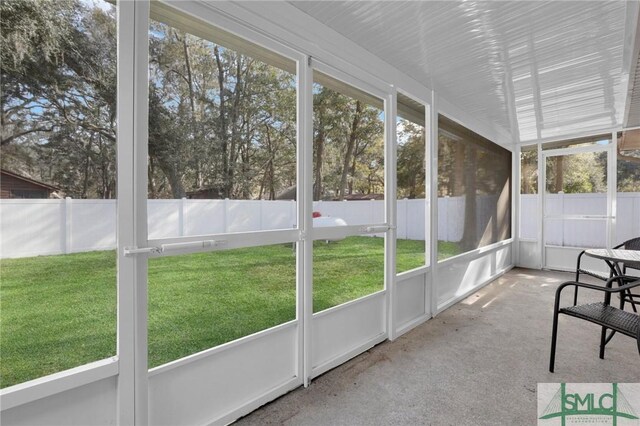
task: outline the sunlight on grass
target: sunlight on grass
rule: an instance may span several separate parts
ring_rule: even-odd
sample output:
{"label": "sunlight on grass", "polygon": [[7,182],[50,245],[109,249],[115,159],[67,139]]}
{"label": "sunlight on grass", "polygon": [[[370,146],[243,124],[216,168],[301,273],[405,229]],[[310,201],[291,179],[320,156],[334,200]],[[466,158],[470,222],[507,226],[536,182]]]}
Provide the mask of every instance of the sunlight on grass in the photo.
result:
{"label": "sunlight on grass", "polygon": [[[112,356],[116,354],[116,261],[114,250],[63,255],[0,260],[0,350],[0,386],[4,387]],[[291,244],[278,245],[150,259],[149,267],[149,366],[153,367],[288,321],[295,319],[295,253]],[[383,289],[384,238],[351,237],[341,241],[327,243],[319,241],[314,244],[314,311],[319,311]],[[398,240],[398,267],[408,270],[424,263],[424,242]],[[457,253],[457,245],[446,242],[439,252]]]}
{"label": "sunlight on grass", "polygon": [[295,297],[296,293],[295,254],[291,244],[286,244],[151,259],[149,263],[149,366],[154,367],[165,363],[295,319]]}

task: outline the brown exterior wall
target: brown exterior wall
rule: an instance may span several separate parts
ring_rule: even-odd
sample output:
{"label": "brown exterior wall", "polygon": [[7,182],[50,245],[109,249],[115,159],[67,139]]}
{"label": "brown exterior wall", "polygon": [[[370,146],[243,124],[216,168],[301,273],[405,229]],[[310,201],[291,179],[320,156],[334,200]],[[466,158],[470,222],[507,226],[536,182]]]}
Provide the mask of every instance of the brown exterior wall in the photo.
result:
{"label": "brown exterior wall", "polygon": [[12,196],[12,191],[30,191],[40,192],[42,196],[36,198],[48,198],[53,191],[53,190],[47,188],[21,179],[4,173],[0,174],[0,199],[11,198],[23,198]]}

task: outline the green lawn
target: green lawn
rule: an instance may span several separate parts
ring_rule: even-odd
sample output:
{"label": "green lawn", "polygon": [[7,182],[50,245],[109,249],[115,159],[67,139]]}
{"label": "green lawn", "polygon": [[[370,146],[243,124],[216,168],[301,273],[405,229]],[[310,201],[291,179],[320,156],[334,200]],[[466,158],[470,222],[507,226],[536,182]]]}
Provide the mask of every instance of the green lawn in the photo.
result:
{"label": "green lawn", "polygon": [[[8,386],[114,355],[116,351],[116,262],[114,250],[66,255],[0,260],[0,387]],[[276,325],[295,318],[295,256],[289,244],[151,259],[149,263],[149,366],[153,367]],[[343,241],[314,243],[314,311],[319,311],[362,296],[383,288],[383,238],[351,237]],[[407,270],[421,265],[424,260],[424,242],[398,240],[398,270]],[[450,243],[440,243],[440,256],[448,257],[457,253],[457,245]]]}

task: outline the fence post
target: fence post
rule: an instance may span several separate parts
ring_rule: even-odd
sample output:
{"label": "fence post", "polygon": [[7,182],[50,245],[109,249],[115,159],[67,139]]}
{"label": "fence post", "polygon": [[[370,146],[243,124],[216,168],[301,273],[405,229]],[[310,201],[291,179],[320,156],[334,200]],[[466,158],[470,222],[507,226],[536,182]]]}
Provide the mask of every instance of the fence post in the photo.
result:
{"label": "fence post", "polygon": [[264,226],[263,213],[264,212],[263,205],[264,200],[260,198],[259,203],[259,230],[262,231]]}
{"label": "fence post", "polygon": [[186,221],[185,218],[186,210],[185,212],[186,206],[186,198],[184,197],[180,199],[179,212],[179,236],[184,236],[185,234]]}
{"label": "fence post", "polygon": [[404,239],[407,240],[409,239],[409,204],[410,204],[407,198],[404,198],[404,202],[405,218],[404,235]]}
{"label": "fence post", "polygon": [[223,201],[223,233],[227,233],[229,232],[228,213],[228,204],[229,200],[230,199],[226,198]]}
{"label": "fence post", "polygon": [[449,222],[448,220],[449,216],[449,197],[450,196],[446,195],[442,198],[443,209],[442,207],[442,213],[444,214],[439,214],[438,217],[443,219],[444,223],[444,241],[450,241],[450,237]]}
{"label": "fence post", "polygon": [[71,253],[72,249],[72,197],[66,197],[64,201],[64,222],[65,220],[64,253],[66,254]]}

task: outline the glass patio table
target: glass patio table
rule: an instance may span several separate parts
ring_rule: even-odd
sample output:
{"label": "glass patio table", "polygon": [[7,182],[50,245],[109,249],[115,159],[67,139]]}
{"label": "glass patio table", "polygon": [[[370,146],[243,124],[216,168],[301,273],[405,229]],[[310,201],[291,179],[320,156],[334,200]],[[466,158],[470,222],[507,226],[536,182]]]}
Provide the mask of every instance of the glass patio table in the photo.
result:
{"label": "glass patio table", "polygon": [[623,275],[619,264],[636,265],[640,265],[640,251],[635,250],[613,249],[589,249],[585,251],[585,255],[599,259],[604,260],[611,269],[614,275]]}

